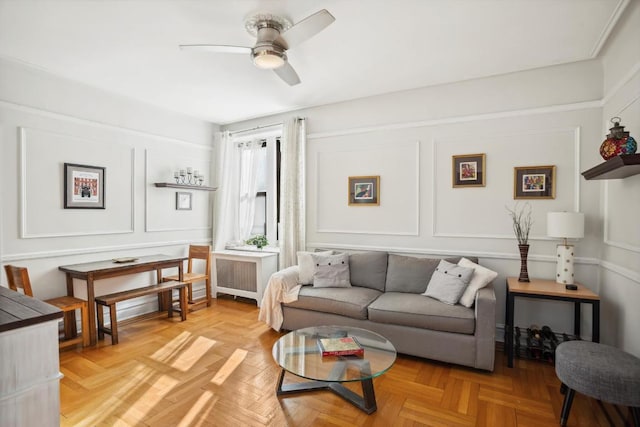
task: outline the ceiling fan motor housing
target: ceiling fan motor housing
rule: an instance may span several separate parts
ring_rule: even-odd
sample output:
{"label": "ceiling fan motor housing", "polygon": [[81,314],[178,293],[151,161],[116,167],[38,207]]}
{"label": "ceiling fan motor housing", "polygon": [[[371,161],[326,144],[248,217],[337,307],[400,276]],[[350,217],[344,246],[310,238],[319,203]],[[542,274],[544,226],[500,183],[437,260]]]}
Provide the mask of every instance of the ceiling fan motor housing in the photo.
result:
{"label": "ceiling fan motor housing", "polygon": [[252,50],[252,57],[254,64],[260,68],[271,69],[275,69],[283,66],[287,62],[286,48],[276,42],[280,35],[282,29],[282,25],[278,21],[266,19],[255,23],[257,41]]}

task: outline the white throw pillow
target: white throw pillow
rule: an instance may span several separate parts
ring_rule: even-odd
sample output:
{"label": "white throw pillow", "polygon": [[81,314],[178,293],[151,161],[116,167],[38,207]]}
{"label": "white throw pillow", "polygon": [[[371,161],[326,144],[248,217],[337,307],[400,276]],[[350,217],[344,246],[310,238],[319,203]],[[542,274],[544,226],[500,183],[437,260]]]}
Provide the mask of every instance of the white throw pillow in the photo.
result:
{"label": "white throw pillow", "polygon": [[332,255],[334,251],[330,250],[328,251],[314,252],[298,251],[297,255],[299,270],[299,274],[298,283],[305,285],[306,284],[312,284],[316,265],[312,258],[311,259],[311,254],[328,255]]}
{"label": "white throw pillow", "polygon": [[468,285],[474,272],[473,268],[468,268],[453,264],[445,260],[441,260],[436,269],[433,273],[426,290],[422,295],[428,296],[450,305],[454,305],[458,302]]}
{"label": "white throw pillow", "polygon": [[313,278],[313,288],[336,287],[351,287],[350,279],[349,258],[349,254],[325,255],[319,255],[314,252],[311,256],[315,263],[315,270]]}
{"label": "white throw pillow", "polygon": [[468,308],[472,307],[475,301],[476,294],[478,290],[486,286],[497,277],[498,273],[477,264],[463,257],[458,263],[460,266],[474,269],[474,273],[468,286],[458,302]]}

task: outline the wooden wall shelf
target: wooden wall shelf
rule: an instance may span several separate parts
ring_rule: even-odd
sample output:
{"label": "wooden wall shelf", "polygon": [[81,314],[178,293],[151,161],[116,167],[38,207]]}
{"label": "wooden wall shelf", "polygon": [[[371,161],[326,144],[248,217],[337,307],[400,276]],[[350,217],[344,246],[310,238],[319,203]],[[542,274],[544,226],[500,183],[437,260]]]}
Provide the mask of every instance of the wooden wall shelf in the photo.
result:
{"label": "wooden wall shelf", "polygon": [[640,154],[627,154],[614,157],[582,173],[585,179],[589,180],[600,179],[622,179],[633,175],[640,174]]}
{"label": "wooden wall shelf", "polygon": [[162,188],[169,188],[188,189],[193,190],[212,191],[216,191],[218,187],[212,187],[196,185],[183,184],[169,183],[155,183],[154,186]]}

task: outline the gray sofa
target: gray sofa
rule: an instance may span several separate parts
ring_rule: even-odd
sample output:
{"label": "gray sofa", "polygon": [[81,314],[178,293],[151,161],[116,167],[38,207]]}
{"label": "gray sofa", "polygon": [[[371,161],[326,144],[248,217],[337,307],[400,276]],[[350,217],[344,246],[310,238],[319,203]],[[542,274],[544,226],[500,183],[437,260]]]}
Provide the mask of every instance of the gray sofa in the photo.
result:
{"label": "gray sofa", "polygon": [[[289,330],[321,325],[344,325],[364,328],[379,333],[391,341],[400,353],[492,371],[494,367],[495,347],[495,292],[491,283],[477,292],[474,305],[470,309],[460,304],[450,305],[423,295],[440,259],[412,257],[389,254],[385,252],[366,252],[349,255],[350,288],[318,288],[311,285],[302,286],[296,301],[281,304],[283,315],[282,329]],[[447,258],[448,262],[457,263],[459,258]],[[292,268],[286,274],[297,274],[298,270]],[[476,263],[477,259],[465,257]]]}

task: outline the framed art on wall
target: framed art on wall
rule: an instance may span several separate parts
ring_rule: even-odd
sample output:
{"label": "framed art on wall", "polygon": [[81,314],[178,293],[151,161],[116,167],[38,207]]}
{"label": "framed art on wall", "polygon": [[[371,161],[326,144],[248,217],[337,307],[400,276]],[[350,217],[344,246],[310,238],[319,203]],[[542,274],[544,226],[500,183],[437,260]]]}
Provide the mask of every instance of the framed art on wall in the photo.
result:
{"label": "framed art on wall", "polygon": [[106,168],[102,167],[64,163],[64,209],[105,209],[105,180]]}
{"label": "framed art on wall", "polygon": [[192,193],[186,192],[176,192],[176,210],[191,210],[192,208]]}
{"label": "framed art on wall", "polygon": [[454,188],[461,187],[485,187],[485,160],[486,156],[483,152],[482,154],[456,155],[452,156],[452,185]]}
{"label": "framed art on wall", "polygon": [[549,166],[536,166],[514,167],[514,199],[555,199],[555,168],[554,164]]}
{"label": "framed art on wall", "polygon": [[378,206],[380,203],[380,191],[379,186],[380,180],[380,176],[356,176],[348,178],[348,205]]}

